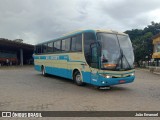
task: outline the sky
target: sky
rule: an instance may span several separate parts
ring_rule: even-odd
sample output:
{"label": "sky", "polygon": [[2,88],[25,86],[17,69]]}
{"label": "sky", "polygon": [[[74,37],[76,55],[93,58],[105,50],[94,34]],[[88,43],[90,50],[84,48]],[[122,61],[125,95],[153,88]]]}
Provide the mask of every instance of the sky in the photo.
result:
{"label": "sky", "polygon": [[35,44],[53,39],[63,35],[67,33],[81,29],[99,29],[114,30],[122,32],[133,29],[142,29],[151,23],[151,21],[160,23],[160,0],[0,0],[0,38],[4,38],[12,40],[17,39],[23,39],[23,43]]}

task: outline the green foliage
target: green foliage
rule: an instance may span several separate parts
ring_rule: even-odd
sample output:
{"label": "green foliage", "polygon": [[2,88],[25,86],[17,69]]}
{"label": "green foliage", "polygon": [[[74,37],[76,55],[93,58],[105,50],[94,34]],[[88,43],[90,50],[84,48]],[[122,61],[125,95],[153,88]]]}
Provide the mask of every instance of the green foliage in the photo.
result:
{"label": "green foliage", "polygon": [[151,25],[149,25],[143,29],[134,29],[125,31],[125,33],[129,34],[130,37],[133,45],[135,56],[135,62],[137,62],[139,66],[139,61],[151,59],[151,58],[153,51],[152,39],[151,39],[152,37],[160,32],[160,23],[151,22]]}

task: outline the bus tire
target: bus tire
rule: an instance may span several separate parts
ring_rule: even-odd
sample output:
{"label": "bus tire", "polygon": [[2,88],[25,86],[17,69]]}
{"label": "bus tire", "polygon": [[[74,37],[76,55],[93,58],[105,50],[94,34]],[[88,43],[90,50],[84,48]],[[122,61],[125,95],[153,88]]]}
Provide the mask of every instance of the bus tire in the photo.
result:
{"label": "bus tire", "polygon": [[45,71],[45,69],[43,65],[41,69],[42,75],[46,77],[47,75]]}
{"label": "bus tire", "polygon": [[82,82],[82,77],[79,71],[76,71],[74,74],[74,78],[73,76],[74,82],[77,84],[75,85],[82,86],[85,84]]}

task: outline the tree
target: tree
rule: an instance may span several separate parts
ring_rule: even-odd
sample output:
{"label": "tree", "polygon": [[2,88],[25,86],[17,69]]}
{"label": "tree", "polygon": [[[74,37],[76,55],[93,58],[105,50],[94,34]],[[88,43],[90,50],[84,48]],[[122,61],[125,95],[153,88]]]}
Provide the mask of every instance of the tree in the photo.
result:
{"label": "tree", "polygon": [[153,50],[152,37],[160,32],[160,23],[151,22],[151,25],[149,25],[143,29],[134,29],[125,31],[125,33],[129,34],[130,37],[133,45],[135,57],[135,62],[136,62],[138,66],[140,66],[139,62],[142,61],[146,60],[146,55],[148,59],[151,59],[151,56],[153,52]]}

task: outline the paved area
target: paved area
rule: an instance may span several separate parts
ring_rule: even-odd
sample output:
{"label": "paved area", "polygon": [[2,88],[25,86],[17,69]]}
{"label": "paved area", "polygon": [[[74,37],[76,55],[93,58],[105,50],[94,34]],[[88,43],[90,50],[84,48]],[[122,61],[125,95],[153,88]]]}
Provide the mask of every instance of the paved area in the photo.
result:
{"label": "paved area", "polygon": [[136,79],[134,83],[114,86],[111,90],[98,90],[93,87],[89,85],[82,87],[76,86],[72,81],[57,77],[54,76],[44,77],[38,72],[33,69],[30,65],[29,67],[24,67],[0,68],[0,110],[3,111],[17,110],[22,111],[20,110],[33,111],[66,111],[97,111],[145,111],[143,110],[152,111],[160,110],[160,75],[153,74],[145,70],[139,70],[141,69],[136,70]]}

